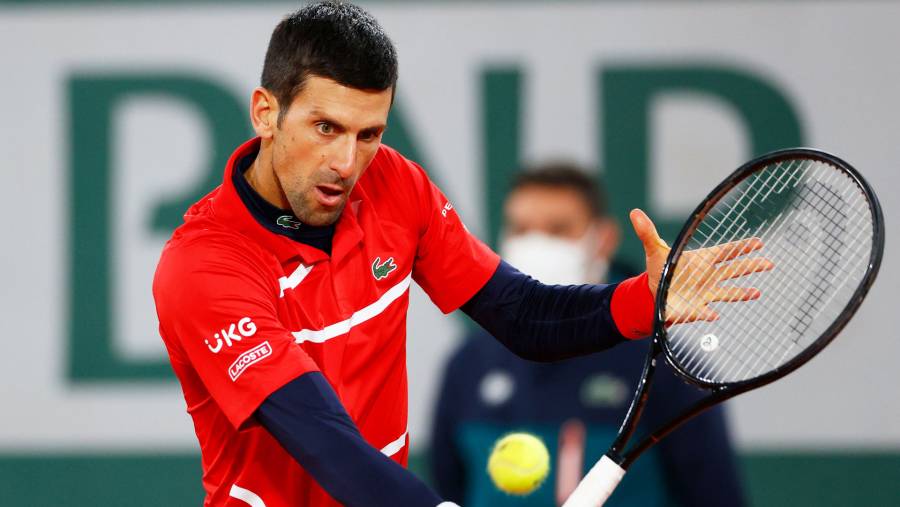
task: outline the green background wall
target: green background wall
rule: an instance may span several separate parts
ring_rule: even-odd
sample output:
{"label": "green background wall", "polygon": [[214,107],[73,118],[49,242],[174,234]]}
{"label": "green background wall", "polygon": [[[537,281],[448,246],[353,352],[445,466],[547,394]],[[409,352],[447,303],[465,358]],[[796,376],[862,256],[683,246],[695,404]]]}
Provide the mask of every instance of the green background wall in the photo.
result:
{"label": "green background wall", "polygon": [[[860,315],[832,347],[791,380],[769,387],[764,396],[736,398],[733,414],[747,487],[754,506],[898,506],[900,497],[900,398],[876,398],[871,385],[897,386],[900,318],[892,294],[900,283],[891,241],[900,235],[895,188],[900,184],[900,97],[900,67],[896,63],[900,1],[695,1],[456,2],[368,1],[401,49],[402,78],[386,141],[426,167],[472,228],[492,243],[499,233],[499,210],[509,176],[528,158],[572,153],[603,170],[619,217],[634,205],[648,209],[670,239],[689,210],[660,204],[654,176],[669,171],[703,192],[716,177],[755,153],[804,143],[826,147],[854,161],[881,192],[888,223],[888,251],[881,277]],[[134,507],[200,505],[200,461],[191,451],[190,423],[164,354],[122,354],[127,332],[159,347],[154,324],[120,330],[116,304],[124,300],[132,314],[153,315],[153,308],[127,299],[116,263],[122,256],[122,216],[144,217],[130,225],[139,251],[152,258],[186,206],[216,183],[228,150],[247,136],[246,95],[256,82],[264,42],[273,22],[300,2],[51,1],[0,0],[0,97],[0,110],[9,120],[0,125],[1,174],[23,170],[0,189],[0,220],[5,234],[32,248],[3,248],[0,278],[11,289],[0,291],[0,321],[13,348],[0,370],[0,506]],[[193,167],[141,167],[184,185],[131,214],[140,191],[115,201],[125,170],[116,166],[118,149],[128,141],[129,108],[136,102],[156,100],[196,121],[205,144]],[[660,162],[656,157],[670,132],[656,130],[660,105],[673,98],[716,109],[741,142],[725,147],[701,122],[677,130],[678,157]],[[445,321],[428,314],[424,319],[431,343],[410,332],[412,433],[419,436],[431,401],[421,386],[438,370],[451,347],[417,353],[413,347],[434,347],[438,333],[454,339]],[[574,53],[591,46],[569,62],[552,87],[546,85],[559,55]],[[685,170],[710,163],[702,155],[722,151],[715,175]],[[622,253],[635,261],[640,255],[638,243],[628,235]],[[154,132],[145,144],[173,142],[164,132]],[[411,467],[425,477],[422,454],[414,454]],[[154,454],[148,441],[183,454]],[[792,414],[776,425],[767,414]],[[471,13],[497,21],[480,25]],[[19,220],[24,209],[33,210],[28,221]],[[136,272],[152,274],[152,262]]]}
{"label": "green background wall", "polygon": [[[0,456],[0,505],[25,505],[36,507],[120,506],[144,507],[201,505],[203,496],[200,484],[200,467],[198,457],[189,455],[137,455],[99,456],[84,455],[65,457],[29,456]],[[885,507],[896,506],[900,497],[900,454],[819,453],[803,452],[770,454],[755,452],[742,456],[743,471],[752,507],[843,507],[852,506]],[[427,477],[423,457],[419,454],[411,459],[410,468],[423,477]]]}

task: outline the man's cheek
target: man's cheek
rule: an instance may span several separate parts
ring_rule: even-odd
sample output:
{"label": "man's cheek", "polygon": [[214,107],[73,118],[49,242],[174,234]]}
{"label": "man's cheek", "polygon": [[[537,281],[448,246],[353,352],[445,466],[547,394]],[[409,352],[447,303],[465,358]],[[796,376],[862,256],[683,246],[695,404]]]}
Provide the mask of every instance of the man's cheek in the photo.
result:
{"label": "man's cheek", "polygon": [[365,157],[361,161],[360,166],[358,170],[356,180],[367,170],[375,156],[375,152],[371,153],[367,153]]}

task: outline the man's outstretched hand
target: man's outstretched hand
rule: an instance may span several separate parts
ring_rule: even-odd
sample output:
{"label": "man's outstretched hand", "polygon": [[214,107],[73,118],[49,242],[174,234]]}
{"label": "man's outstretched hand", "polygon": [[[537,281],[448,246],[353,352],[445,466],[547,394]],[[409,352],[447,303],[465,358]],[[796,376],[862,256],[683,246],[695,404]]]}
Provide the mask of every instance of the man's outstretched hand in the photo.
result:
{"label": "man's outstretched hand", "polygon": [[[668,291],[666,314],[666,324],[670,325],[702,320],[710,321],[718,319],[718,314],[707,305],[713,302],[731,302],[752,300],[760,297],[759,289],[722,285],[724,281],[742,277],[749,274],[773,269],[774,265],[770,260],[760,257],[741,259],[737,258],[762,248],[764,243],[758,238],[749,238],[716,246],[683,252],[677,264]],[[634,209],[630,214],[632,225],[644,248],[649,288],[655,299],[664,264],[671,249],[660,237],[654,224],[642,210]]]}

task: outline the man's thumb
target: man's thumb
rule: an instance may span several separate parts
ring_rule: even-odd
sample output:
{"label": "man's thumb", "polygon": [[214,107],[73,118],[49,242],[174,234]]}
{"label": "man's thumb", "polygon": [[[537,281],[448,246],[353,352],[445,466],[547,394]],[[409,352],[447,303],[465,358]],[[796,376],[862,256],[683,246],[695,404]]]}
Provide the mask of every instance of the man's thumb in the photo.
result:
{"label": "man's thumb", "polygon": [[643,246],[646,253],[649,254],[658,248],[668,248],[667,244],[659,235],[655,226],[648,216],[641,209],[633,209],[630,213],[630,218],[634,229]]}

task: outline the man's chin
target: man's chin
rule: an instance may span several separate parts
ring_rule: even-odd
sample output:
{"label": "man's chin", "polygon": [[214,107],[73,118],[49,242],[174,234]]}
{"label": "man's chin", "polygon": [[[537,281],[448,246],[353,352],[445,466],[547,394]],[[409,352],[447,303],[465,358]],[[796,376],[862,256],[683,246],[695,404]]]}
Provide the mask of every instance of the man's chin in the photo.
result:
{"label": "man's chin", "polygon": [[321,209],[309,214],[306,218],[297,216],[302,222],[308,225],[317,227],[330,225],[336,223],[340,217],[345,204],[343,203],[331,209]]}

